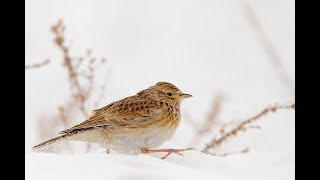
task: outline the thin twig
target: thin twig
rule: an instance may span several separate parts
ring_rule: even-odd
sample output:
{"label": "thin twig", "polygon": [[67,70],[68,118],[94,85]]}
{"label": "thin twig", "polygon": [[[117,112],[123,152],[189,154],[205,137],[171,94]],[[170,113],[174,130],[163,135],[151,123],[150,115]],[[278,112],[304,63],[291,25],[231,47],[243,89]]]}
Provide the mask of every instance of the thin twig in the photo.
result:
{"label": "thin twig", "polygon": [[65,108],[61,107],[58,108],[59,111],[60,119],[62,123],[64,126],[65,128],[67,125],[67,120],[65,110]]}
{"label": "thin twig", "polygon": [[184,122],[188,123],[192,128],[194,128],[198,126],[198,123],[197,122],[194,118],[190,113],[190,112],[186,110],[183,117],[184,117]]}
{"label": "thin twig", "polygon": [[[61,125],[65,128],[69,128],[75,119],[79,119],[79,112],[82,114],[84,119],[87,119],[89,116],[86,109],[94,109],[91,106],[94,101],[93,91],[98,88],[100,83],[95,83],[96,69],[103,67],[102,65],[106,62],[106,58],[96,59],[92,54],[92,50],[88,48],[86,52],[83,56],[79,57],[71,55],[70,50],[70,44],[67,44],[64,32],[66,28],[61,18],[58,22],[51,26],[51,30],[54,36],[54,42],[60,52],[61,52],[62,56],[63,67],[66,69],[71,94],[68,100],[62,105],[58,107],[59,114],[51,118],[50,124],[48,123],[44,124],[39,122],[40,127],[45,126],[45,128],[52,127],[58,127]],[[102,97],[104,93],[103,89],[97,89],[96,93],[100,93],[101,97]],[[40,131],[43,133],[39,135],[42,137],[51,131]],[[87,152],[91,148],[90,144],[87,144]],[[104,86],[107,81],[103,81]]]}
{"label": "thin twig", "polygon": [[194,146],[197,141],[198,143],[200,139],[205,135],[210,132],[210,131],[213,127],[217,121],[217,118],[221,112],[221,107],[224,99],[222,94],[220,93],[218,93],[214,98],[213,102],[211,106],[210,112],[209,112],[205,121],[202,125],[197,131],[194,136],[191,144]]}
{"label": "thin twig", "polygon": [[[71,49],[66,45],[65,44],[65,40],[64,36],[65,26],[62,20],[60,18],[56,24],[51,27],[51,30],[55,36],[54,41],[57,46],[61,51],[63,55],[63,60],[64,58],[63,64],[66,68],[68,72],[70,84],[72,89],[74,89],[77,91],[74,91],[73,96],[79,100],[79,106],[80,110],[85,117],[88,117],[88,113],[85,110],[85,103],[86,95],[85,95],[83,90],[80,85],[79,79],[78,78],[78,74],[72,61],[73,60],[70,55],[69,53],[69,49]],[[80,64],[81,63],[81,59],[80,58],[78,62],[74,64]]]}
{"label": "thin twig", "polygon": [[[93,107],[96,108],[97,108],[103,98],[104,98],[106,86],[107,86],[107,81],[111,72],[110,69],[107,69],[105,72],[105,76],[104,80],[100,86],[99,89],[100,92],[99,92],[97,97],[95,101],[94,99]],[[107,59],[104,57],[102,57],[98,63],[99,63],[99,66],[102,66],[106,64],[107,63]]]}
{"label": "thin twig", "polygon": [[289,89],[291,93],[294,93],[294,83],[293,81],[288,74],[282,63],[282,60],[280,55],[278,51],[274,45],[268,37],[262,25],[260,20],[256,14],[253,7],[248,3],[244,3],[244,6],[243,11],[245,16],[248,20],[252,27],[256,32],[258,36],[259,41],[262,47],[272,64],[276,72],[279,76],[281,80]]}
{"label": "thin twig", "polygon": [[41,62],[29,65],[27,65],[25,66],[25,70],[34,69],[42,67],[50,63],[50,61],[51,60],[47,59]]}
{"label": "thin twig", "polygon": [[244,131],[248,128],[247,125],[248,125],[255,121],[259,119],[270,112],[276,112],[277,110],[284,109],[295,109],[295,103],[288,105],[274,105],[266,108],[262,111],[256,115],[245,120],[236,127],[231,130],[232,131],[224,132],[224,134],[219,138],[215,138],[211,140],[201,152],[205,153],[209,153],[209,150],[217,147],[226,142],[228,138],[233,137],[235,137],[240,131]]}
{"label": "thin twig", "polygon": [[239,151],[235,151],[223,153],[222,154],[214,153],[209,153],[214,156],[224,157],[230,155],[239,154],[243,154],[248,153],[250,149],[248,148],[250,147],[247,147]]}

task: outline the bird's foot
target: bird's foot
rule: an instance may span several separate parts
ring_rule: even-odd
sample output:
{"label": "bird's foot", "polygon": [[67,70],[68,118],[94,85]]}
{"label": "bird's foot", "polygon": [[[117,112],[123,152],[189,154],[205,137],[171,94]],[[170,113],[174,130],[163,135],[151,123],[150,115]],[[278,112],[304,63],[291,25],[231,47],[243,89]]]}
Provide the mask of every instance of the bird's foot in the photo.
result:
{"label": "bird's foot", "polygon": [[196,150],[193,148],[177,149],[157,149],[153,150],[145,148],[141,148],[142,153],[147,153],[145,154],[151,153],[162,152],[166,152],[167,154],[160,159],[164,159],[163,160],[165,159],[173,153],[179,155],[183,156],[184,155],[180,152],[191,150]]}

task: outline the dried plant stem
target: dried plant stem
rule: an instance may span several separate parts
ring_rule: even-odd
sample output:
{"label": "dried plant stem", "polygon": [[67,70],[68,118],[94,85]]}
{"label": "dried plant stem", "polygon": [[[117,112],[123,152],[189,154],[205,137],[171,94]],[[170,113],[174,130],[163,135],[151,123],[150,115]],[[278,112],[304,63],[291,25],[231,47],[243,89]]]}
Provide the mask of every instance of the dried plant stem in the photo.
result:
{"label": "dried plant stem", "polygon": [[230,155],[239,154],[243,154],[248,153],[250,149],[248,148],[250,147],[247,147],[239,151],[235,151],[219,154],[215,153],[211,153],[211,155],[215,156],[224,157]]}
{"label": "dried plant stem", "polygon": [[256,115],[245,120],[236,127],[231,130],[232,131],[224,132],[223,135],[219,138],[215,138],[211,140],[201,152],[210,154],[209,151],[209,150],[217,147],[226,142],[228,138],[236,136],[240,131],[244,131],[248,128],[247,125],[248,125],[255,121],[259,119],[270,112],[275,112],[280,109],[295,109],[295,103],[288,105],[274,105],[266,108],[262,111]]}
{"label": "dried plant stem", "polygon": [[65,128],[67,125],[67,117],[66,119],[65,109],[63,107],[59,107],[58,109],[59,111],[60,119],[62,123],[64,126]]}
{"label": "dried plant stem", "polygon": [[[92,92],[98,88],[101,83],[96,83],[95,74],[98,68],[102,68],[102,65],[106,63],[106,58],[96,59],[92,54],[92,50],[87,48],[85,55],[78,57],[71,54],[71,49],[70,45],[66,41],[65,34],[64,34],[66,27],[61,19],[56,23],[51,26],[51,30],[54,36],[54,42],[58,49],[62,55],[62,64],[66,71],[71,94],[68,100],[62,105],[58,109],[59,114],[51,118],[50,119],[50,123],[42,124],[44,123],[39,123],[39,128],[44,129],[43,126],[48,127],[55,127],[62,126],[66,128],[72,124],[73,124],[76,119],[85,119],[89,118],[89,114],[86,109],[95,109],[91,105],[95,103],[98,104],[101,98],[96,101],[95,100]],[[97,93],[101,95],[98,97],[103,97],[104,93],[104,89],[97,89]],[[50,133],[50,131],[41,131],[40,137],[44,137]],[[34,65],[31,67],[38,67],[45,63]],[[91,146],[87,143],[87,153]],[[106,81],[103,81],[103,88],[105,87]],[[80,114],[83,117],[79,117]]]}
{"label": "dried plant stem", "polygon": [[54,41],[58,48],[60,49],[63,54],[64,63],[63,64],[66,68],[68,72],[71,88],[72,88],[76,89],[73,95],[75,98],[79,100],[79,108],[82,113],[85,117],[88,117],[88,113],[85,111],[85,107],[86,95],[82,89],[79,82],[78,75],[78,74],[72,62],[72,59],[69,53],[69,47],[66,46],[65,43],[64,33],[65,27],[62,20],[60,19],[56,24],[51,27],[51,30],[55,36]]}
{"label": "dried plant stem", "polygon": [[213,108],[211,108],[205,121],[202,126],[198,129],[194,136],[193,141],[192,139],[191,143],[193,146],[205,135],[210,132],[210,131],[214,126],[214,125],[217,121],[217,117],[218,117],[221,111],[221,107],[223,102],[223,97],[221,93],[218,93],[214,98],[213,102],[211,106]]}
{"label": "dried plant stem", "polygon": [[186,111],[184,114],[184,121],[189,124],[192,128],[199,126],[198,125],[197,121],[193,118],[189,111]]}
{"label": "dried plant stem", "polygon": [[42,67],[50,63],[50,60],[48,59],[46,60],[45,60],[41,62],[29,65],[27,65],[25,66],[25,70],[34,69]]}
{"label": "dried plant stem", "polygon": [[280,55],[277,49],[268,37],[261,23],[252,6],[248,3],[244,3],[244,6],[243,11],[245,16],[249,22],[251,26],[256,32],[258,36],[258,39],[262,47],[269,59],[275,70],[278,74],[281,81],[287,86],[291,93],[294,93],[294,83],[293,81],[288,74],[282,63],[282,60]]}

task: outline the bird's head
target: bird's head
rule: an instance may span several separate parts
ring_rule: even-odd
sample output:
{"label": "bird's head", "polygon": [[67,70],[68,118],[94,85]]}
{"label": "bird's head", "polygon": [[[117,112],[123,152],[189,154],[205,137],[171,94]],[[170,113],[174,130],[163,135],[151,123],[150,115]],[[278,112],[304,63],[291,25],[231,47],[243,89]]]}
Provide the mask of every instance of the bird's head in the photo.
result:
{"label": "bird's head", "polygon": [[181,92],[176,86],[170,83],[166,82],[159,82],[154,85],[143,91],[146,93],[148,93],[152,94],[152,96],[158,100],[162,101],[175,106],[179,106],[182,100],[192,97],[192,95]]}

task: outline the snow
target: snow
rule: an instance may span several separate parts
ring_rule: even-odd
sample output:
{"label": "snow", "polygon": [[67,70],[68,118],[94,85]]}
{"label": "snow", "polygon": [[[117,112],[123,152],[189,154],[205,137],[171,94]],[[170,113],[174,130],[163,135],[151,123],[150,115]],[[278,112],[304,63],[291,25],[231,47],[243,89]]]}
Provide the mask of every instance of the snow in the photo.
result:
{"label": "snow", "polygon": [[[160,81],[172,82],[186,93],[190,93],[194,96],[182,103],[182,121],[176,133],[170,141],[163,144],[160,148],[188,148],[195,131],[204,121],[212,103],[213,96],[222,91],[226,99],[222,105],[219,120],[223,123],[243,120],[259,112],[272,103],[287,104],[294,101],[294,91],[283,84],[262,47],[255,29],[250,24],[243,11],[243,3],[250,3],[261,22],[267,37],[277,50],[284,67],[293,82],[295,81],[295,3],[290,0],[262,0],[258,1],[246,0],[214,0],[210,1],[194,0],[166,0],[160,1],[138,0],[133,1],[125,0],[26,0],[26,50],[26,64],[36,63],[49,58],[52,63],[40,69],[26,71],[25,103],[26,129],[25,149],[26,161],[26,180],[59,179],[125,179],[249,179],[295,179],[295,110],[281,110],[261,118],[255,125],[261,126],[261,130],[253,129],[240,133],[236,138],[232,138],[222,147],[221,152],[237,151],[249,146],[250,151],[245,154],[236,154],[224,157],[216,157],[195,151],[185,152],[183,157],[173,155],[164,161],[160,159],[161,155],[142,155],[134,156],[113,154],[107,155],[96,149],[87,153],[76,145],[73,152],[53,153],[32,152],[31,147],[45,139],[37,134],[37,123],[57,114],[59,106],[65,103],[70,94],[65,69],[62,68],[61,56],[52,41],[53,37],[49,27],[60,18],[64,20],[66,27],[66,36],[72,46],[72,54],[83,55],[87,48],[91,48],[96,57],[107,57],[107,66],[101,69],[100,81],[107,81],[107,86],[100,107],[112,102],[131,95]],[[201,149],[213,136],[209,134],[197,143],[196,149]],[[186,113],[191,115],[196,126],[192,126],[186,119]],[[47,130],[57,135],[62,127],[55,127]],[[69,121],[78,123],[84,120],[80,117]]]}
{"label": "snow", "polygon": [[224,157],[216,157],[195,151],[184,152],[184,157],[176,155],[169,156],[166,160],[161,160],[160,158],[142,154],[133,156],[129,155],[113,154],[94,153],[66,155],[62,154],[38,153],[29,153],[26,157],[26,179],[45,179],[49,180],[64,179],[76,179],[80,180],[93,179],[98,180],[106,179],[110,180],[117,179],[131,179],[136,180],[153,179],[157,180],[168,179],[204,179],[217,179],[221,180],[228,179],[266,179],[281,180],[294,179],[294,157],[292,153],[252,152],[245,154],[235,155],[231,155]]}

